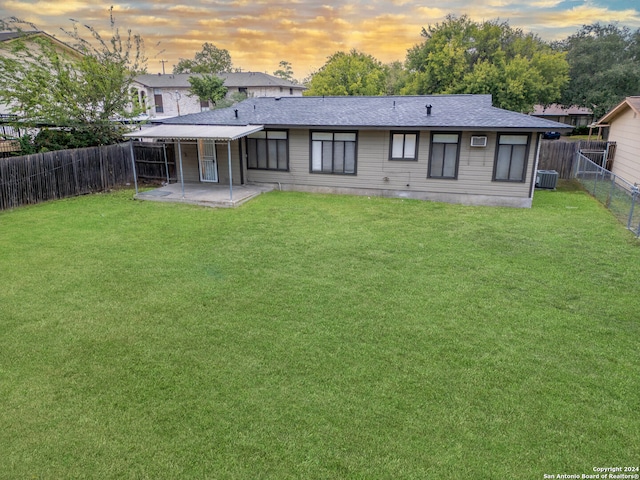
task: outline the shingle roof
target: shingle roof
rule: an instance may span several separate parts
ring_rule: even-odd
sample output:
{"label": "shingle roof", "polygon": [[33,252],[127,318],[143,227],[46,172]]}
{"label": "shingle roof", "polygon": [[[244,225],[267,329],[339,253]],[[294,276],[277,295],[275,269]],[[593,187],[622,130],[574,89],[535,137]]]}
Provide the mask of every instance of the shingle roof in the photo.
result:
{"label": "shingle roof", "polygon": [[[7,31],[4,31],[0,32],[0,42],[2,42],[10,40],[24,36],[26,32]],[[35,32],[28,32],[31,33],[37,33]]]}
{"label": "shingle roof", "polygon": [[[336,127],[349,128],[360,127],[383,128],[428,128],[477,130],[506,129],[550,130],[566,130],[572,127],[545,119],[492,107],[490,95],[437,95],[432,96],[354,97],[309,97],[251,98],[229,108],[164,119],[163,123],[205,125],[250,125],[305,127]],[[427,105],[431,105],[431,115],[427,114]]]}
{"label": "shingle roof", "polygon": [[10,41],[19,38],[27,38],[35,36],[43,37],[48,39],[55,44],[59,45],[71,52],[78,55],[82,55],[82,53],[72,46],[43,31],[37,30],[33,30],[31,31],[4,31],[0,32],[0,42]]}
{"label": "shingle roof", "polygon": [[[282,87],[300,89],[305,89],[305,87],[277,77],[263,73],[257,72],[224,72],[216,75],[225,81],[225,86],[230,87]],[[190,88],[191,86],[188,80],[192,75],[199,75],[197,74],[144,74],[136,77],[135,80],[141,84],[151,88]]]}
{"label": "shingle roof", "polygon": [[627,108],[630,108],[637,113],[640,113],[640,96],[631,96],[625,98],[622,102],[612,109],[601,118],[597,123],[599,125],[603,125],[609,122]]}
{"label": "shingle roof", "polygon": [[552,104],[547,106],[541,105],[535,105],[532,115],[547,115],[551,116],[572,115],[592,115],[592,110],[586,107],[582,107],[574,105],[567,107],[557,104]]}

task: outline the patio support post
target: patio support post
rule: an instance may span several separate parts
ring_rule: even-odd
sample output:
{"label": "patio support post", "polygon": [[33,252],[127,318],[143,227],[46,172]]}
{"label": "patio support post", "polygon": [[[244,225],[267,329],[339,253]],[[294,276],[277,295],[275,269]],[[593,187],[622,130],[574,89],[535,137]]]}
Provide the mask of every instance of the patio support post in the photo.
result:
{"label": "patio support post", "polygon": [[182,158],[181,143],[179,138],[178,141],[178,147],[179,165],[181,184],[182,195],[182,199],[186,198],[185,197],[184,185],[183,166]]}
{"label": "patio support post", "polygon": [[230,142],[228,139],[227,144],[228,156],[229,176],[230,196],[230,200],[232,203],[233,199],[232,180],[232,172],[231,153]]}
{"label": "patio support post", "polygon": [[133,139],[130,139],[130,154],[131,158],[133,175],[134,179],[135,190],[136,196],[138,193],[138,189],[137,176],[135,164],[135,159],[133,143]]}
{"label": "patio support post", "polygon": [[163,150],[163,154],[164,158],[166,175],[167,181],[167,185],[171,184],[170,183],[170,179],[168,167],[168,162],[166,148],[166,144],[164,143],[162,144]]}

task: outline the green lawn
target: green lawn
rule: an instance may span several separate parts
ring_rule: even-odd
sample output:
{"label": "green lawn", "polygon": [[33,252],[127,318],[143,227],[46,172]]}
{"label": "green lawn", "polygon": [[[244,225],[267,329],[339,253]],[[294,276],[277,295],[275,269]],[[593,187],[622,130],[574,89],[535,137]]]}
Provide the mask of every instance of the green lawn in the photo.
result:
{"label": "green lawn", "polygon": [[593,467],[636,466],[640,460],[640,244],[596,201],[580,191],[537,191],[533,209],[471,207],[407,200],[271,192],[233,210],[133,201],[131,191],[81,197],[0,213],[0,479],[119,478],[234,478],[542,479],[545,474],[593,474]]}

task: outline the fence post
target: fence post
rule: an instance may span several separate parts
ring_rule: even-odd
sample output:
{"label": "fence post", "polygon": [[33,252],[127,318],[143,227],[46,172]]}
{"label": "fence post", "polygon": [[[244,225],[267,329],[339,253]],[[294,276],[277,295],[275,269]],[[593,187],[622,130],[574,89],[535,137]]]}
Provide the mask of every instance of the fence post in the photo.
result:
{"label": "fence post", "polygon": [[611,202],[615,189],[615,178],[617,178],[613,175],[611,175],[611,188],[609,194],[607,198],[606,205],[607,208],[610,208]]}
{"label": "fence post", "polygon": [[[632,198],[629,216],[628,218],[627,227],[629,229],[631,229],[631,225],[633,217],[634,210],[636,199],[638,195],[638,188],[635,184],[632,188]],[[640,230],[640,225],[639,228]]]}
{"label": "fence post", "polygon": [[107,189],[107,185],[106,178],[104,161],[103,154],[103,150],[104,146],[99,146],[99,154],[100,166],[101,186],[101,190],[104,191]]}
{"label": "fence post", "polygon": [[136,169],[135,162],[135,157],[133,143],[133,139],[129,140],[130,146],[130,150],[131,160],[133,172],[134,181],[136,196],[138,193],[138,186]]}
{"label": "fence post", "polygon": [[168,168],[168,164],[166,148],[166,143],[164,143],[162,144],[164,160],[165,164],[166,175],[167,181],[167,185],[171,184],[170,183],[170,177]]}

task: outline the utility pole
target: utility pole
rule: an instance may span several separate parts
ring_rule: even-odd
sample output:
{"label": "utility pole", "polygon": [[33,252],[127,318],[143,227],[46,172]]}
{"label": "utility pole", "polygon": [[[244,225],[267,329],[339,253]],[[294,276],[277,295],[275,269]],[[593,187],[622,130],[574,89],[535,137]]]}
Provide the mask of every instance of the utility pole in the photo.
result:
{"label": "utility pole", "polygon": [[164,76],[165,72],[165,63],[169,62],[166,60],[160,60],[160,62],[162,65],[162,73]]}

